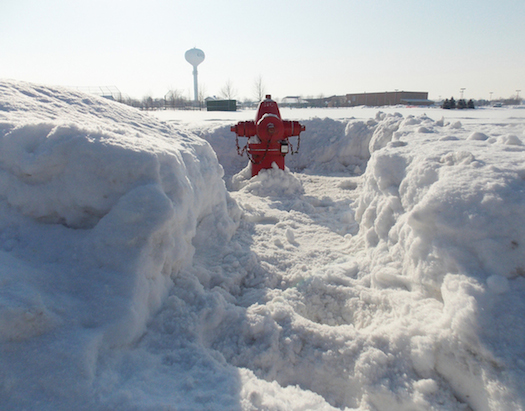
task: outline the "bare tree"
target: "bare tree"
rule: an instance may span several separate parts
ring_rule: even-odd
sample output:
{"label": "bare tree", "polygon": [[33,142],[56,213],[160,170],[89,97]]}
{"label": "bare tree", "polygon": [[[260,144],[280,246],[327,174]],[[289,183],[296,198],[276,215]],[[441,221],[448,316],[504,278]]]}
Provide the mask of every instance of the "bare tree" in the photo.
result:
{"label": "bare tree", "polygon": [[142,98],[141,105],[142,108],[148,110],[152,109],[154,105],[154,101],[151,95],[147,95]]}
{"label": "bare tree", "polygon": [[173,108],[182,106],[185,104],[185,100],[183,90],[176,89],[172,87],[164,97],[166,105]]}
{"label": "bare tree", "polygon": [[224,99],[229,100],[231,100],[235,99],[236,93],[236,92],[230,79],[229,78],[225,85],[221,90],[220,92],[220,96]]}
{"label": "bare tree", "polygon": [[262,101],[265,96],[265,88],[262,80],[262,76],[260,74],[254,81],[254,95],[255,99],[259,102]]}
{"label": "bare tree", "polygon": [[200,86],[199,84],[198,99],[200,104],[203,104],[204,102],[206,93],[207,93],[205,84],[201,84]]}

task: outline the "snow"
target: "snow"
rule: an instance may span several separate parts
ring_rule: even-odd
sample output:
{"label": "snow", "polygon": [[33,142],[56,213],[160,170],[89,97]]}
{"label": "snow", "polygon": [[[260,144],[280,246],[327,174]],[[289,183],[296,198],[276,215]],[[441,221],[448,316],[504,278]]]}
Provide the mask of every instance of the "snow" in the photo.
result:
{"label": "snow", "polygon": [[286,156],[287,170],[269,169],[252,178],[247,158],[238,156],[231,124],[255,118],[255,111],[219,113],[171,111],[142,113],[125,106],[74,91],[13,81],[0,81],[0,402],[2,409],[81,410],[525,410],[525,257],[522,249],[525,243],[525,111],[519,107],[454,111],[428,108],[281,109],[282,117],[305,125],[298,154]]}

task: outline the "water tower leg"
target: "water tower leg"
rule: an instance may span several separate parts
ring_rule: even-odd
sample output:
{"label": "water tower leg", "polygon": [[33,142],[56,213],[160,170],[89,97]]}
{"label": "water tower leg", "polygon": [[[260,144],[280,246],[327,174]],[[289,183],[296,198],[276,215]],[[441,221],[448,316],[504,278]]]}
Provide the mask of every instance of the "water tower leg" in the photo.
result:
{"label": "water tower leg", "polygon": [[198,75],[197,68],[195,67],[193,72],[194,80],[194,97],[195,105],[198,105]]}

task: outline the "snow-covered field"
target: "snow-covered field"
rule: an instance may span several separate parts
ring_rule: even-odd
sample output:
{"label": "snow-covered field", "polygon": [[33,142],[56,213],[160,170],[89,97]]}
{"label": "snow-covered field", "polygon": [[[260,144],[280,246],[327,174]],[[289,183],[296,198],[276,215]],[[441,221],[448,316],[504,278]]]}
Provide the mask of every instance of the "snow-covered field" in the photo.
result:
{"label": "snow-covered field", "polygon": [[255,117],[255,111],[220,113],[172,111],[148,113],[76,92],[12,81],[0,81],[0,410],[525,410],[525,127],[525,111],[517,107],[463,111],[398,107],[385,109],[281,110],[284,119],[298,120],[306,126],[299,154],[287,157],[288,171],[269,170],[250,180],[246,160],[237,156],[231,125]]}

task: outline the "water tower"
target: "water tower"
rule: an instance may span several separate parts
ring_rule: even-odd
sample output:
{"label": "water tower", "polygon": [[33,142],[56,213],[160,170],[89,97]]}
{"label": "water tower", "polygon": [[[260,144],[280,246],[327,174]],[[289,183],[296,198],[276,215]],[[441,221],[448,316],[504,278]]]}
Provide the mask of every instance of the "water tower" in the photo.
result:
{"label": "water tower", "polygon": [[205,58],[205,54],[201,49],[193,48],[185,52],[185,58],[194,68],[193,72],[194,80],[194,100],[197,105],[198,103],[198,75],[197,66],[203,62]]}

